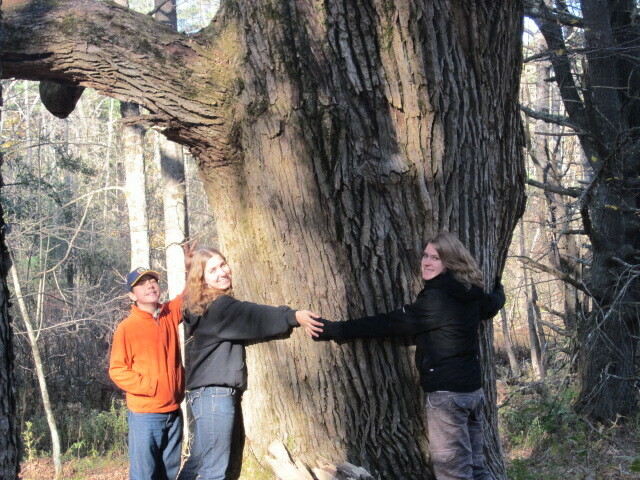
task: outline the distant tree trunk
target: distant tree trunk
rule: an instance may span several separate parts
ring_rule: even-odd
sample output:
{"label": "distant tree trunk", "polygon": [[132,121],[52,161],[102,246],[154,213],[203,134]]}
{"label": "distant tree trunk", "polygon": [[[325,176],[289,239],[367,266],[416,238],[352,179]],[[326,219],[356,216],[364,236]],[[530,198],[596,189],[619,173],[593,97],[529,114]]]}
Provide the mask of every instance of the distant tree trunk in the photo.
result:
{"label": "distant tree trunk", "polygon": [[[144,130],[141,126],[124,124],[122,128],[122,146],[125,170],[125,192],[128,210],[131,251],[131,268],[143,267],[150,268],[150,247],[148,227],[145,171],[144,160]],[[139,115],[139,106],[133,103],[121,102],[121,116],[125,120]]]}
{"label": "distant tree trunk", "polygon": [[[544,190],[547,214],[547,221],[550,228],[549,241],[551,252],[548,259],[553,267],[572,278],[582,278],[577,261],[579,254],[574,234],[566,233],[573,229],[572,220],[574,213],[571,205],[561,194],[548,190]],[[573,158],[560,158],[557,149],[550,145],[551,133],[560,133],[560,127],[551,124],[538,117],[534,125],[535,134],[531,135],[531,156],[537,173],[538,181],[544,185],[563,188],[563,169],[567,163],[574,162]],[[557,115],[559,110],[556,97],[551,91],[549,80],[552,76],[552,64],[547,61],[541,61],[536,64],[536,94],[534,106],[536,111],[546,115]],[[575,335],[577,327],[578,296],[575,287],[558,280],[558,286],[563,294],[564,314],[562,318],[566,330]],[[546,49],[543,36],[539,33],[535,35],[537,55]]]}
{"label": "distant tree trunk", "polygon": [[[182,245],[188,237],[187,204],[184,156],[182,146],[168,139],[162,135],[158,135],[163,186],[163,201],[165,236],[165,251],[168,287],[170,299],[181,293],[185,285],[185,260]],[[158,21],[177,30],[176,0],[155,0],[155,6],[160,8],[154,16]],[[184,324],[180,324],[179,330],[181,351],[184,360],[185,354],[185,337]],[[189,439],[189,421],[184,421],[184,438]],[[184,418],[187,419],[186,400],[181,405]]]}
{"label": "distant tree trunk", "polygon": [[[586,107],[590,113],[597,144],[598,158],[594,182],[586,198],[586,207],[583,213],[594,253],[588,282],[595,301],[592,315],[579,331],[581,346],[578,376],[580,389],[577,401],[579,410],[595,418],[615,420],[617,415],[630,416],[638,411],[637,364],[637,337],[640,330],[640,285],[639,274],[640,231],[637,214],[640,203],[640,189],[636,181],[640,165],[640,94],[638,71],[640,56],[640,29],[637,24],[638,4],[632,0],[603,3],[595,0],[582,0],[582,13],[590,28],[585,30],[587,45],[598,48],[588,50],[588,75],[586,79],[590,93]],[[616,55],[621,46],[632,51],[630,57],[623,53]]]}
{"label": "distant tree trunk", "polygon": [[11,269],[11,273],[16,296],[26,330],[33,357],[35,369],[40,391],[45,414],[51,437],[52,451],[52,458],[54,465],[56,479],[62,474],[62,465],[60,439],[57,426],[49,396],[48,387],[42,359],[40,353],[37,336],[34,330],[32,321],[23,297],[21,286],[15,264]]}
{"label": "distant tree trunk", "polygon": [[[164,136],[158,134],[161,171],[162,171],[163,189],[162,195],[164,211],[166,263],[170,297],[174,297],[184,289],[185,271],[184,256],[182,245],[188,236],[186,191],[184,157],[182,146],[169,140]],[[177,30],[177,23],[176,4],[175,0],[155,0],[156,8],[161,7],[155,15],[157,20]]]}
{"label": "distant tree trunk", "polygon": [[[151,259],[150,250],[149,229],[147,209],[146,183],[144,159],[144,145],[145,129],[139,125],[126,123],[126,120],[140,116],[140,106],[131,102],[121,102],[120,107],[121,116],[125,124],[121,127],[122,145],[122,156],[124,160],[125,172],[125,193],[128,210],[131,251],[131,269],[141,267],[149,268]],[[128,9],[129,0],[116,0],[117,4]]]}
{"label": "distant tree trunk", "polygon": [[[527,315],[529,336],[530,344],[531,364],[533,372],[538,379],[545,379],[545,372],[542,349],[536,325],[537,321],[534,305],[529,289],[531,279],[526,279],[526,292]],[[528,268],[523,265],[524,270]],[[529,277],[528,273],[524,274]]]}
{"label": "distant tree trunk", "polygon": [[[541,322],[541,314],[538,301],[537,289],[532,277],[528,275],[530,289],[528,297],[528,318],[532,353],[532,363],[534,363],[534,371],[539,380],[546,378],[546,352],[547,348],[546,337],[542,328]],[[536,362],[533,362],[534,357]]]}
{"label": "distant tree trunk", "polygon": [[503,336],[505,344],[505,348],[509,361],[511,372],[514,377],[519,377],[521,373],[519,365],[514,350],[509,327],[508,324],[506,311],[503,307],[500,312],[501,316],[501,321]]}
{"label": "distant tree trunk", "polygon": [[[163,126],[168,137],[188,145],[196,158],[216,220],[221,245],[234,269],[234,288],[239,299],[311,308],[329,318],[340,319],[397,308],[413,299],[421,287],[418,267],[423,242],[443,228],[456,233],[478,259],[490,287],[503,265],[513,228],[523,209],[522,135],[517,102],[522,16],[521,3],[490,0],[365,0],[313,2],[306,0],[226,2],[213,22],[197,36],[186,38],[148,19],[104,2],[69,1],[44,5],[48,12],[36,26],[40,35],[31,44],[21,28],[10,29],[16,50],[2,56],[14,75],[70,76],[119,98],[130,97],[150,110],[145,122]],[[423,406],[412,353],[400,339],[313,344],[298,330],[289,338],[251,345],[248,351],[249,388],[242,403],[248,442],[260,458],[272,440],[285,439],[296,447],[295,454],[310,464],[325,458],[337,463],[347,460],[386,480],[428,479],[428,442],[422,414]],[[481,359],[487,396],[487,462],[497,478],[505,478],[497,421],[492,322],[482,325]],[[59,68],[64,52],[44,54],[81,38],[92,43],[77,56],[71,47],[72,72]],[[78,29],[60,29],[58,19],[82,13]],[[40,18],[16,8],[14,22],[33,22]],[[33,50],[28,68],[20,68],[18,60]],[[107,25],[98,36],[89,34],[96,25]]]}
{"label": "distant tree trunk", "polygon": [[[13,362],[14,358],[12,342],[13,336],[9,311],[9,292],[7,284],[7,275],[11,264],[4,240],[4,234],[8,227],[4,221],[4,212],[0,203],[0,453],[0,478],[9,479],[17,478],[19,466],[18,429],[16,423],[15,385],[13,370]],[[4,184],[2,178],[1,168],[4,162],[4,154],[0,149],[0,193]],[[2,84],[0,84],[0,119],[2,114],[3,100]],[[0,25],[3,21],[3,13],[0,9]],[[2,48],[3,39],[0,35],[0,48]],[[2,7],[2,0],[0,0],[0,8]]]}
{"label": "distant tree trunk", "polygon": [[538,293],[538,289],[535,282],[531,281],[531,297],[533,309],[535,316],[535,324],[541,350],[541,361],[544,368],[546,364],[546,357],[548,348],[548,344],[542,323],[542,316]]}
{"label": "distant tree trunk", "polygon": [[[537,315],[538,311],[535,304],[537,297],[532,279],[527,265],[522,264],[526,303],[528,327],[530,346],[531,368],[537,379],[545,379],[545,371],[543,353],[537,327],[538,320]],[[521,254],[524,258],[528,256],[525,239],[524,228],[522,221],[520,224],[520,240]]]}

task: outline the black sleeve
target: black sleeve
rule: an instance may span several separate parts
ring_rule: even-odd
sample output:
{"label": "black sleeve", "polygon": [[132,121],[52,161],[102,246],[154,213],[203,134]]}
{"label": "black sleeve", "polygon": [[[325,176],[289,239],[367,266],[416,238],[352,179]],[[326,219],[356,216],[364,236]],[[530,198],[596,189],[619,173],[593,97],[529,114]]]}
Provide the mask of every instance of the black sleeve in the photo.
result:
{"label": "black sleeve", "polygon": [[288,332],[290,328],[298,325],[295,315],[296,311],[286,306],[275,307],[237,300],[232,297],[217,297],[209,308],[206,314],[208,327],[213,329],[213,334],[220,338],[227,340],[248,340],[265,338]]}
{"label": "black sleeve", "polygon": [[494,317],[500,310],[504,306],[506,298],[502,284],[498,282],[492,292],[484,295],[481,301],[480,312],[481,319],[485,320]]}
{"label": "black sleeve", "polygon": [[317,339],[322,340],[331,339],[340,340],[351,338],[405,336],[413,335],[439,327],[443,315],[436,315],[439,310],[437,306],[441,302],[441,297],[432,295],[433,298],[421,297],[413,303],[395,311],[339,322],[331,322],[323,319],[319,320],[323,323],[323,331]]}

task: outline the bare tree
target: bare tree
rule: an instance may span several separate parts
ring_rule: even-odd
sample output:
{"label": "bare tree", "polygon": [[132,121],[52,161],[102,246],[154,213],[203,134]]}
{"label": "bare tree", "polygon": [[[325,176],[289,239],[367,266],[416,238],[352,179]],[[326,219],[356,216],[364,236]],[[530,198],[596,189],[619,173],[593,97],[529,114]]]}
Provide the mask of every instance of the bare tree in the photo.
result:
{"label": "bare tree", "polygon": [[518,377],[521,373],[519,364],[514,350],[513,343],[511,339],[511,334],[507,319],[506,311],[504,308],[500,310],[501,319],[502,332],[503,336],[505,345],[505,349],[508,356],[511,372],[514,377]]}
{"label": "bare tree", "polygon": [[[15,329],[13,347],[16,357],[17,396],[21,401],[17,412],[22,419],[45,418],[51,424],[60,407],[82,401],[86,410],[110,405],[109,393],[100,382],[102,345],[108,332],[107,313],[112,318],[116,309],[104,297],[115,298],[111,288],[115,271],[121,257],[118,248],[104,248],[105,243],[120,236],[120,226],[127,217],[118,218],[118,204],[124,204],[124,197],[116,187],[101,188],[104,180],[97,172],[106,170],[100,138],[106,138],[98,121],[89,125],[81,121],[89,112],[100,111],[101,102],[93,92],[87,92],[91,101],[78,104],[74,121],[65,122],[52,118],[37,101],[37,85],[21,81],[8,84],[8,92],[13,92],[4,106],[1,133],[8,162],[4,166],[3,203],[7,221],[13,225],[10,238],[15,256],[14,269],[22,291],[14,302],[18,318],[24,312],[30,327]],[[59,469],[60,453],[69,448],[70,427],[58,425],[58,433],[47,434],[41,442],[52,443]],[[117,203],[111,200],[107,213],[100,203],[113,190],[118,191]],[[44,413],[38,398],[39,385],[46,386],[48,393],[43,389]],[[65,409],[65,419],[73,415],[73,410]],[[31,121],[24,121],[28,111]]]}
{"label": "bare tree", "polygon": [[[46,379],[46,376],[38,342],[38,337],[34,329],[34,323],[32,319],[23,297],[21,285],[15,266],[11,268],[11,274],[18,304],[22,315],[23,322],[28,333],[29,342],[31,347],[35,367],[47,423],[51,434],[52,458],[54,465],[56,479],[62,474],[62,464],[60,440],[58,429],[49,395],[49,390]],[[40,285],[42,289],[44,284],[41,281]]]}
{"label": "bare tree", "polygon": [[638,410],[636,360],[640,285],[638,281],[640,242],[637,217],[639,192],[636,174],[640,166],[640,105],[638,71],[640,60],[640,28],[637,23],[638,5],[634,0],[609,1],[587,0],[571,2],[560,1],[526,0],[526,14],[534,20],[544,37],[548,50],[543,54],[551,63],[566,115],[550,115],[532,109],[528,115],[571,128],[578,137],[588,167],[592,172],[589,184],[579,192],[579,204],[582,214],[584,229],[591,243],[592,255],[586,286],[594,307],[578,323],[579,360],[578,364],[579,394],[576,405],[578,410],[596,419],[616,420],[617,415],[630,415]]}

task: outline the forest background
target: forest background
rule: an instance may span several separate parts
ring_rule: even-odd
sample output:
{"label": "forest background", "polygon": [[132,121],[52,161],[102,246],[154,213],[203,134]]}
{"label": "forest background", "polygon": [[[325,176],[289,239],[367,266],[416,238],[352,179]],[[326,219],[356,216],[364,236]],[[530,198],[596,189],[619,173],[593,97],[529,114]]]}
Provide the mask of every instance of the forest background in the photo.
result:
{"label": "forest background", "polygon": [[[130,128],[121,120],[129,114],[119,101],[86,90],[73,113],[63,121],[54,117],[42,106],[37,83],[19,80],[3,80],[3,110],[0,127],[4,157],[2,202],[8,231],[6,239],[13,263],[9,286],[12,292],[17,412],[21,438],[22,478],[53,478],[52,421],[57,427],[62,463],[61,478],[126,478],[126,411],[121,394],[106,375],[110,342],[115,325],[127,314],[123,275],[146,257],[154,269],[167,273],[168,250],[190,237],[203,245],[217,245],[216,227],[194,159],[179,147],[177,156],[184,158],[185,221],[178,241],[167,240],[166,199],[167,180],[163,174],[164,139],[155,129]],[[640,471],[640,415],[635,407],[632,414],[603,418],[591,415],[579,396],[580,380],[576,372],[581,342],[579,321],[597,306],[585,286],[594,251],[583,222],[584,197],[598,171],[580,143],[580,131],[558,83],[562,55],[585,91],[589,52],[579,2],[558,2],[542,16],[535,2],[527,2],[520,98],[526,142],[527,207],[515,230],[502,278],[508,297],[506,308],[494,319],[500,432],[510,479],[593,478],[638,478]],[[218,8],[217,1],[177,2],[177,29],[190,34],[207,25]],[[243,478],[274,478],[264,458],[245,454]],[[131,2],[130,8],[143,12],[155,10],[152,2]],[[626,286],[637,283],[637,266],[629,265]],[[139,201],[146,215],[133,219],[131,202]],[[131,135],[139,135],[139,149],[130,154]],[[144,166],[142,177],[132,178],[135,161]],[[631,45],[624,54],[638,56],[637,45]],[[147,242],[149,250],[135,253],[133,248]],[[132,239],[133,234],[147,238],[142,242]],[[42,401],[43,383],[49,398]],[[636,355],[631,360],[637,376]],[[554,39],[565,44],[549,46]]]}

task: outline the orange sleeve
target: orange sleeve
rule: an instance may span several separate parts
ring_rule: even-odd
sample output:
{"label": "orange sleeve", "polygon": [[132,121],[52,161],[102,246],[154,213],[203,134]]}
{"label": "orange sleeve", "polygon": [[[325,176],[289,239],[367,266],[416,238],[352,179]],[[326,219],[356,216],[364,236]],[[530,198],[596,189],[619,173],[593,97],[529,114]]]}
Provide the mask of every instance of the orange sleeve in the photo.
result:
{"label": "orange sleeve", "polygon": [[147,376],[146,377],[135,371],[131,367],[131,352],[126,337],[125,329],[120,325],[117,329],[114,335],[110,359],[109,376],[119,388],[130,394],[144,396],[154,396],[156,393],[158,381]]}
{"label": "orange sleeve", "polygon": [[182,292],[167,304],[172,318],[175,324],[181,323],[183,318],[182,310],[182,306],[183,298],[185,293],[185,289]]}

